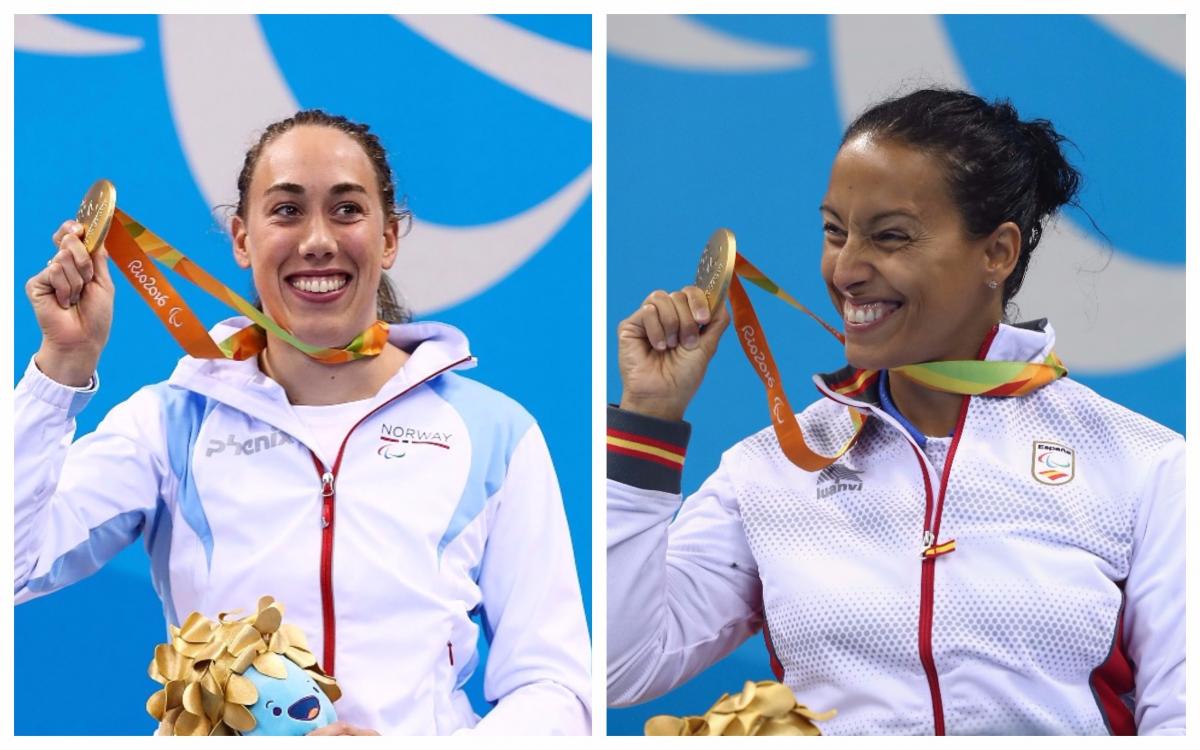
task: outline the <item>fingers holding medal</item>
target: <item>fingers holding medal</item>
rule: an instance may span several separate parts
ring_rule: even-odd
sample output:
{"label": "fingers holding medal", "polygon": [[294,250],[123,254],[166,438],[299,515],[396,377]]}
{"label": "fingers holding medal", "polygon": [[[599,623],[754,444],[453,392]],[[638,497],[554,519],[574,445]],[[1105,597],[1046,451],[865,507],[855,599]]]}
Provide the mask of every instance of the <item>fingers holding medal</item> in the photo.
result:
{"label": "fingers holding medal", "polygon": [[[103,273],[103,259],[107,256],[102,245],[115,212],[116,190],[111,182],[102,178],[92,185],[81,202],[74,220],[64,221],[54,233],[52,238],[57,251],[47,265],[47,269],[30,281],[38,287],[35,291],[43,295],[51,291],[59,306],[65,309],[78,304],[86,285],[93,280],[98,272]],[[97,254],[97,263],[92,257]]]}
{"label": "fingers holding medal", "polygon": [[83,242],[85,227],[77,221],[69,220],[64,222],[54,234],[53,239],[57,251],[48,263],[45,275],[60,307],[67,308],[78,303],[84,287],[94,276],[94,267],[92,258]]}
{"label": "fingers holding medal", "polygon": [[710,321],[710,310],[704,292],[693,284],[669,294],[661,290],[656,291],[647,297],[641,308],[633,317],[639,317],[649,343],[657,351],[663,351],[681,346],[687,349],[694,349],[698,346],[701,327]]}
{"label": "fingers holding medal", "polygon": [[669,293],[661,289],[648,295],[639,308],[618,325],[618,358],[623,387],[621,408],[655,417],[674,420],[680,419],[697,390],[722,334],[731,320],[723,301],[733,270],[734,257],[731,232],[719,229],[709,241],[697,272],[697,283]]}
{"label": "fingers holding medal", "polygon": [[[27,281],[25,288],[43,336],[36,362],[42,371],[60,382],[73,383],[81,377],[85,383],[107,341],[111,325],[114,289],[107,267],[107,252],[102,243],[115,208],[115,192],[107,181],[102,181],[89,190],[75,218],[62,222],[52,235],[55,251],[45,267]],[[98,190],[102,199],[89,201]]]}

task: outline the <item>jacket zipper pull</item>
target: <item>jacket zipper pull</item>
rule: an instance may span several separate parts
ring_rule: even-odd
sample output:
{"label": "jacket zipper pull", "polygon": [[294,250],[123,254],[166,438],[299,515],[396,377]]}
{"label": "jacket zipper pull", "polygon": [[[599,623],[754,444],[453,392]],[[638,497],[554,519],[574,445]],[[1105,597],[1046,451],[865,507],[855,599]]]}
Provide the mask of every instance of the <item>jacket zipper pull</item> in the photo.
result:
{"label": "jacket zipper pull", "polygon": [[453,653],[452,642],[448,641],[447,644],[450,665],[453,666],[454,664],[454,658]]}
{"label": "jacket zipper pull", "polygon": [[952,539],[934,546],[934,537],[932,531],[926,530],[923,537],[924,546],[921,555],[922,558],[928,560],[955,551],[956,547],[956,540]]}
{"label": "jacket zipper pull", "polygon": [[323,473],[322,478],[322,494],[323,500],[322,504],[321,517],[322,528],[328,528],[331,522],[330,515],[330,499],[334,494],[334,475],[328,471]]}

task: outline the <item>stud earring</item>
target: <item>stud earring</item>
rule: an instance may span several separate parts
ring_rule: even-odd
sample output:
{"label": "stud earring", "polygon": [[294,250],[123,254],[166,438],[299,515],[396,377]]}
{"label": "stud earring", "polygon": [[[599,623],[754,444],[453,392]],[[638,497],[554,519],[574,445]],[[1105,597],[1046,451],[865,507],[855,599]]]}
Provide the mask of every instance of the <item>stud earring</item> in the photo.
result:
{"label": "stud earring", "polygon": [[993,279],[989,279],[985,284],[991,289],[997,289],[999,285],[997,281]]}

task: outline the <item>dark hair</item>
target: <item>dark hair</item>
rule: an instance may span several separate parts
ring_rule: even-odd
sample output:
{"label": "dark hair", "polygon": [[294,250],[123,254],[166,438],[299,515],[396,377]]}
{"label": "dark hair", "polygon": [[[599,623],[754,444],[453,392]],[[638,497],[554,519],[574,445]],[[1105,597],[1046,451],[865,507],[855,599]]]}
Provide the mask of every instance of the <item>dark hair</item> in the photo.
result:
{"label": "dark hair", "polygon": [[[238,202],[234,208],[236,215],[244,219],[249,189],[254,170],[265,147],[282,135],[295,127],[309,125],[333,128],[347,134],[359,144],[373,165],[385,213],[391,219],[410,222],[412,215],[403,197],[397,202],[395,186],[386,151],[377,135],[371,133],[369,125],[354,122],[343,116],[330,114],[320,109],[301,110],[293,115],[268,125],[254,145],[247,151],[237,180]],[[411,319],[411,314],[403,305],[389,278],[385,274],[381,276],[377,299],[377,313],[379,318],[390,323],[403,323]]]}
{"label": "dark hair", "polygon": [[1023,122],[1009,100],[998,100],[992,104],[973,94],[961,90],[924,89],[874,105],[848,126],[841,145],[858,135],[868,133],[895,140],[941,158],[949,188],[969,232],[976,237],[986,236],[1002,223],[1010,220],[1020,228],[1021,246],[1017,263],[1004,285],[1003,302],[1006,308],[1021,286],[1033,251],[1042,237],[1044,221],[1064,205],[1076,206],[1081,175],[1063,155],[1061,144],[1070,141],[1056,131],[1051,122],[1042,118]]}

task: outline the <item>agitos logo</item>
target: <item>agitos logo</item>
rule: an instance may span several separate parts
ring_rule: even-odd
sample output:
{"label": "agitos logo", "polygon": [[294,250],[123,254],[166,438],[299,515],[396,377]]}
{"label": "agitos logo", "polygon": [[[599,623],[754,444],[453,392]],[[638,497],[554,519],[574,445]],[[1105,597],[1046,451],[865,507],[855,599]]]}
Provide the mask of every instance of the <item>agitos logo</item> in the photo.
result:
{"label": "agitos logo", "polygon": [[1060,485],[1069,482],[1074,478],[1076,463],[1074,450],[1067,446],[1047,441],[1034,441],[1033,449],[1032,474],[1037,481],[1049,485]]}
{"label": "agitos logo", "polygon": [[385,424],[381,425],[380,445],[377,450],[377,454],[387,459],[404,458],[412,447],[437,448],[450,450],[453,434],[398,425]]}

